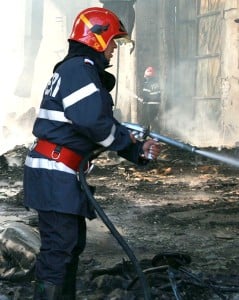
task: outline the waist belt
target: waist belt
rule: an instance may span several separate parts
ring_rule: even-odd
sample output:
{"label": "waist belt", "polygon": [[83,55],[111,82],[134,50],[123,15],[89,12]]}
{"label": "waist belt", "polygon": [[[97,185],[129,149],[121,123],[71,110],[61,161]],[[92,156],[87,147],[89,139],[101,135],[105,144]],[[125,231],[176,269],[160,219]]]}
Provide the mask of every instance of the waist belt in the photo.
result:
{"label": "waist belt", "polygon": [[34,146],[34,150],[52,160],[59,162],[61,162],[70,168],[78,172],[80,163],[81,162],[83,158],[82,156],[67,148],[63,146],[52,143],[46,140],[40,140],[42,139],[38,140],[35,147]]}

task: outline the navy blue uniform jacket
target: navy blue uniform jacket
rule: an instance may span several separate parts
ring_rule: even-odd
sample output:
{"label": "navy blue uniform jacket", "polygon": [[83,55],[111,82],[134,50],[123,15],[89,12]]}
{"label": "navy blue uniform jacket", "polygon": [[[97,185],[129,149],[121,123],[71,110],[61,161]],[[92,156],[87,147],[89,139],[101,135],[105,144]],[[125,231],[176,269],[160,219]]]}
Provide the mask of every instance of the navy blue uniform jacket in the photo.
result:
{"label": "navy blue uniform jacket", "polygon": [[[120,124],[113,116],[113,103],[112,98],[100,75],[99,68],[93,60],[84,56],[76,56],[65,61],[56,68],[52,77],[45,88],[38,115],[33,128],[33,133],[35,137],[49,141],[67,147],[83,156],[93,150],[103,146],[112,151],[117,151],[119,155],[137,164],[141,163],[140,154],[142,151],[142,143],[140,142],[133,144],[129,135],[128,129]],[[71,169],[62,163],[51,160],[33,150],[30,150],[26,158],[24,170],[24,198],[25,206],[39,210],[60,212],[81,215],[91,219],[96,216],[83,190],[81,190],[77,177],[77,172]]]}

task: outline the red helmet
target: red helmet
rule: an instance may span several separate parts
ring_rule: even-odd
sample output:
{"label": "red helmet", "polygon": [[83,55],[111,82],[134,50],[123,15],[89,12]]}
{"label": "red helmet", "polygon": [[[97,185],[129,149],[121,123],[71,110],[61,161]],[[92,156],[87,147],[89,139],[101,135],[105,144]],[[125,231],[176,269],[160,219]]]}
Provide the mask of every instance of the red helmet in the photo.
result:
{"label": "red helmet", "polygon": [[128,34],[124,26],[116,15],[111,11],[107,9],[99,7],[92,7],[86,9],[79,13],[74,22],[71,34],[70,35],[69,40],[72,40],[83,43],[94,49],[99,52],[103,52],[107,47],[109,43],[112,38],[125,38],[129,40]]}
{"label": "red helmet", "polygon": [[144,77],[154,77],[156,75],[155,70],[153,67],[150,66],[146,68],[144,75]]}

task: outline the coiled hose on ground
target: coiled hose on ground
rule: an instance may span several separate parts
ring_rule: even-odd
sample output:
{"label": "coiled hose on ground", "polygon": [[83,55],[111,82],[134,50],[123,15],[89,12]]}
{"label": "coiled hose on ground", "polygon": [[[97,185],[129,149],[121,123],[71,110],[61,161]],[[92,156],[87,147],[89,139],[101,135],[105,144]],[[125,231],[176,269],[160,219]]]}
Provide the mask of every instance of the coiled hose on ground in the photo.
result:
{"label": "coiled hose on ground", "polygon": [[103,222],[107,227],[120,245],[129,258],[135,268],[135,269],[140,281],[145,300],[151,300],[151,296],[150,289],[145,276],[137,259],[132,250],[110,220],[94,197],[87,183],[85,173],[85,166],[91,161],[97,157],[103,152],[106,151],[106,148],[101,148],[91,152],[87,155],[83,159],[80,164],[79,173],[79,177],[80,183],[86,194],[89,200],[94,207],[97,213]]}

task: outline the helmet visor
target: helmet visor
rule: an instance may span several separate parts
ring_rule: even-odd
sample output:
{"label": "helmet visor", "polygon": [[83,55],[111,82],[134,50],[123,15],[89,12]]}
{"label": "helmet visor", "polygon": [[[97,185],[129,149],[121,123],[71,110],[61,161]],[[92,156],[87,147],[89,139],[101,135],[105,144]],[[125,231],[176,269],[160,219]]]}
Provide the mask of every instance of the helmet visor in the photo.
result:
{"label": "helmet visor", "polygon": [[114,40],[120,45],[126,44],[127,43],[131,43],[132,41],[128,35],[124,35],[120,36],[121,35],[114,37]]}

